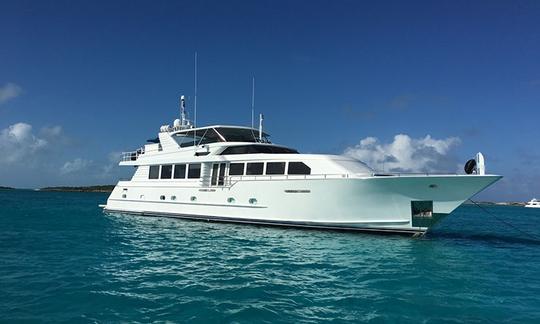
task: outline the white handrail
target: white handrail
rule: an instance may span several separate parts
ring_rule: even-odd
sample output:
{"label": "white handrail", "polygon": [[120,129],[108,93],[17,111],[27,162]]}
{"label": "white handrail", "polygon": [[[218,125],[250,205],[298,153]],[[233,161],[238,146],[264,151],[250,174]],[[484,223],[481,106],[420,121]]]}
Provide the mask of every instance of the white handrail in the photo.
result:
{"label": "white handrail", "polygon": [[144,154],[144,148],[139,148],[139,149],[134,151],[128,152],[122,152],[121,157],[121,162],[126,162],[135,161],[138,159],[139,155]]}

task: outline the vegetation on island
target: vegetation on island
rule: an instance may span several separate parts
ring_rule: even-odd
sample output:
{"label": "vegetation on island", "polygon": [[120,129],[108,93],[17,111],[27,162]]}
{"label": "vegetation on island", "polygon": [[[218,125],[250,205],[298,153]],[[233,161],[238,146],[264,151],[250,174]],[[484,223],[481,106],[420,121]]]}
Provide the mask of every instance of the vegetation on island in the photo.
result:
{"label": "vegetation on island", "polygon": [[40,189],[40,191],[47,191],[70,192],[112,192],[115,186],[113,185],[98,185],[94,186],[78,186],[80,187],[72,186],[67,186],[49,187],[45,187]]}

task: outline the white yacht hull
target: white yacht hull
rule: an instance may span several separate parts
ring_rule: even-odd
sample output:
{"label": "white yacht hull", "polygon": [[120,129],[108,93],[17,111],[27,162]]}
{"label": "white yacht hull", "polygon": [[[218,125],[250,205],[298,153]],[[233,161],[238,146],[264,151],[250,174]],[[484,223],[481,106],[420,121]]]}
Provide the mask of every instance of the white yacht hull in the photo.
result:
{"label": "white yacht hull", "polygon": [[[157,182],[145,181],[120,181],[111,194],[104,209],[107,212],[131,213],[152,216],[165,216],[214,221],[236,222],[269,225],[297,226],[301,227],[405,233],[423,233],[473,195],[498,180],[501,176],[483,175],[445,175],[437,176],[427,175],[381,176],[350,178],[318,178],[314,175],[307,177],[296,177],[284,176],[280,179],[275,177],[270,181],[264,176],[229,183],[223,186],[203,186],[197,181],[190,182],[170,180]],[[417,201],[432,202],[432,210],[424,215],[413,215],[412,203]]]}

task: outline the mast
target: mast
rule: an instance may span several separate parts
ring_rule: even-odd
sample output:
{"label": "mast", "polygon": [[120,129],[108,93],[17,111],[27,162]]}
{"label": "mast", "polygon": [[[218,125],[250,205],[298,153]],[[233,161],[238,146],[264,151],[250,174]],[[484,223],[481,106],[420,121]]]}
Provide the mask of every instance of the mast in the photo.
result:
{"label": "mast", "polygon": [[181,124],[182,128],[186,126],[186,121],[185,104],[185,97],[183,94],[180,98],[181,117]]}

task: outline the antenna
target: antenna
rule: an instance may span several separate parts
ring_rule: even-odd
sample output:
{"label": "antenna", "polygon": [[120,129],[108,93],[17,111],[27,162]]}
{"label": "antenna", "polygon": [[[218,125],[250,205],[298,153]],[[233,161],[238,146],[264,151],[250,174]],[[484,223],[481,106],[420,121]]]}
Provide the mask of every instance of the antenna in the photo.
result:
{"label": "antenna", "polygon": [[255,96],[255,77],[253,77],[252,80],[252,94],[251,111],[251,128],[254,128],[254,114]]}
{"label": "antenna", "polygon": [[263,123],[264,117],[262,113],[260,113],[259,118],[259,142],[262,142],[263,130]]}
{"label": "antenna", "polygon": [[[197,60],[198,56],[197,51],[195,51],[194,60],[194,110],[194,127],[196,130],[197,124],[197,67],[198,63]],[[196,149],[196,131],[195,129],[193,135],[194,148]]]}

